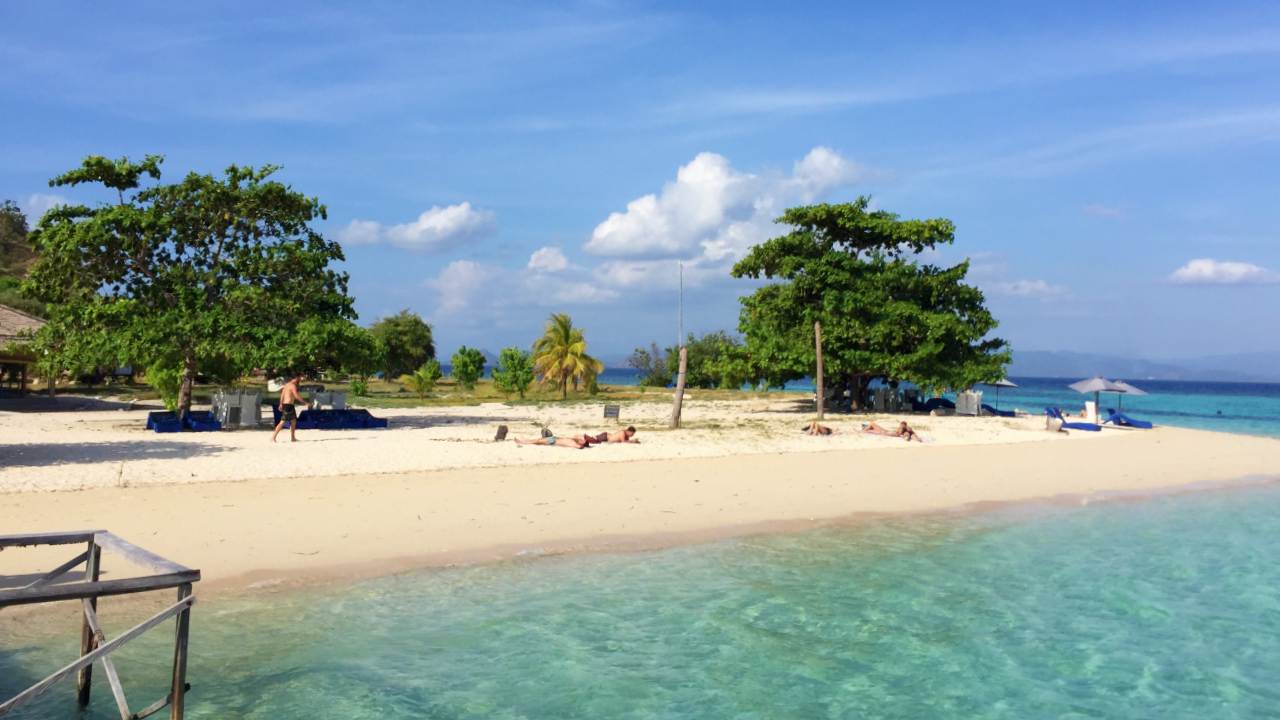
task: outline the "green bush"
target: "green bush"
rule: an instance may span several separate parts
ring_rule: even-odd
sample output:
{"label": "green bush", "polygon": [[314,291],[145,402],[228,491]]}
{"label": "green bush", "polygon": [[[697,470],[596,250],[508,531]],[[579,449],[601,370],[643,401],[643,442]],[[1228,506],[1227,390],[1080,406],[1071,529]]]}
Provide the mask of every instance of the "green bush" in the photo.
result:
{"label": "green bush", "polygon": [[462,346],[453,355],[451,359],[451,376],[467,390],[473,390],[478,380],[483,374],[485,362],[484,355],[478,350]]}
{"label": "green bush", "polygon": [[149,385],[158,392],[167,410],[176,411],[178,407],[178,398],[181,387],[183,373],[180,368],[163,364],[158,364],[146,369],[146,380]]}
{"label": "green bush", "polygon": [[524,351],[517,347],[508,347],[501,350],[498,365],[492,372],[495,386],[501,391],[506,394],[518,393],[522,400],[527,390],[534,378],[534,372],[530,353]]}
{"label": "green bush", "polygon": [[418,395],[420,399],[425,399],[431,392],[442,374],[439,362],[433,359],[426,362],[419,369],[412,373],[401,377],[401,382]]}

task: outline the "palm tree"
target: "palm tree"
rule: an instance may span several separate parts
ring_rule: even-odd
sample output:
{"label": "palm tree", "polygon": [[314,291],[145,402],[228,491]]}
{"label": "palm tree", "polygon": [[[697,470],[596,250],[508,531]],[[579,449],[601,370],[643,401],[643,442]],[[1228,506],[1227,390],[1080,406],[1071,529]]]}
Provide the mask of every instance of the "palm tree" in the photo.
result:
{"label": "palm tree", "polygon": [[562,399],[567,398],[567,389],[571,379],[575,384],[589,376],[593,377],[603,371],[603,363],[586,354],[586,343],[582,329],[574,327],[570,316],[564,313],[555,313],[550,316],[542,337],[535,341],[533,348],[535,370],[541,377],[541,384],[555,383],[562,391]]}

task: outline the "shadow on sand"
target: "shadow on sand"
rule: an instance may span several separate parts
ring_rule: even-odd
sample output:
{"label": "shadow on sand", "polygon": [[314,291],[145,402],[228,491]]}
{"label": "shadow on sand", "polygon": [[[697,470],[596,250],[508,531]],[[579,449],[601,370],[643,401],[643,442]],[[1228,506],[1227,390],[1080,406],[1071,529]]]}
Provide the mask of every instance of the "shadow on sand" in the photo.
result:
{"label": "shadow on sand", "polygon": [[9,393],[0,395],[0,412],[73,412],[119,410],[164,410],[163,405],[158,401],[125,401],[111,400],[87,396],[63,395],[54,397],[33,394],[19,395]]}
{"label": "shadow on sand", "polygon": [[223,448],[196,443],[186,443],[167,440],[148,441],[114,441],[90,443],[32,443],[0,444],[0,467],[31,467],[104,462],[118,462],[157,459],[172,459],[211,455],[223,452]]}

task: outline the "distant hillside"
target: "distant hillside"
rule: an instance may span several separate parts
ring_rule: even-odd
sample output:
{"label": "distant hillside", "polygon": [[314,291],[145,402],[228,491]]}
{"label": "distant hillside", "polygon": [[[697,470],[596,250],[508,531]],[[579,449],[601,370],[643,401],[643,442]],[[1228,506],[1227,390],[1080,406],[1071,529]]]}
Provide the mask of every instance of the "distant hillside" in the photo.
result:
{"label": "distant hillside", "polygon": [[1016,351],[1009,372],[1010,376],[1083,378],[1099,374],[1109,377],[1125,379],[1200,380],[1231,382],[1257,382],[1280,381],[1280,354],[1258,353],[1161,361],[1065,351]]}

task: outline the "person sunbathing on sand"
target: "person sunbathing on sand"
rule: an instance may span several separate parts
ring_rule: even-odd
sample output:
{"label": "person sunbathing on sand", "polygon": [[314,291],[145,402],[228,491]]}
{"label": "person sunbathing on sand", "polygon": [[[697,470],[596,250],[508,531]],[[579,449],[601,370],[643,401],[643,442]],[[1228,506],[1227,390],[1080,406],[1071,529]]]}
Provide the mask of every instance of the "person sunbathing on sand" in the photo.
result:
{"label": "person sunbathing on sand", "polygon": [[834,434],[835,432],[832,428],[819,424],[816,420],[801,429],[804,433],[813,436],[828,436]]}
{"label": "person sunbathing on sand", "polygon": [[609,443],[622,443],[637,444],[641,441],[633,438],[637,432],[635,426],[629,426],[626,428],[613,433],[607,432],[602,432],[595,436],[584,434],[583,441],[586,445]]}
{"label": "person sunbathing on sand", "polygon": [[873,422],[862,427],[864,433],[880,435],[890,437],[900,437],[909,442],[913,441],[924,442],[923,438],[909,426],[907,422],[901,421],[896,431],[891,431]]}
{"label": "person sunbathing on sand", "polygon": [[588,446],[587,444],[575,437],[564,437],[558,438],[553,435],[531,440],[524,440],[516,437],[515,442],[519,445],[531,445],[554,446],[576,449],[582,449]]}

